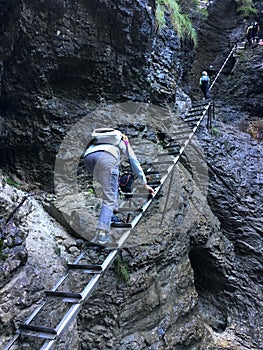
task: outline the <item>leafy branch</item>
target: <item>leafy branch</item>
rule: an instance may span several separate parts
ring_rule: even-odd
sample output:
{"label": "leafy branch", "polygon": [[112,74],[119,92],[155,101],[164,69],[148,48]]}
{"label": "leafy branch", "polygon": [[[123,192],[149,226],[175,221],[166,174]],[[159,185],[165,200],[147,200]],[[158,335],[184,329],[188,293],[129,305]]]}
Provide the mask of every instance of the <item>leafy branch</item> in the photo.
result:
{"label": "leafy branch", "polygon": [[188,15],[181,12],[180,6],[176,0],[157,0],[156,13],[156,19],[159,32],[163,28],[164,28],[166,24],[166,19],[165,17],[167,13],[171,21],[172,26],[176,30],[179,37],[181,38],[185,37],[192,40],[195,47],[197,44],[197,34],[195,30],[192,25],[191,21]]}
{"label": "leafy branch", "polygon": [[257,11],[253,6],[253,1],[251,0],[235,0],[238,6],[237,11],[243,15],[244,17],[248,19],[249,18],[257,13]]}

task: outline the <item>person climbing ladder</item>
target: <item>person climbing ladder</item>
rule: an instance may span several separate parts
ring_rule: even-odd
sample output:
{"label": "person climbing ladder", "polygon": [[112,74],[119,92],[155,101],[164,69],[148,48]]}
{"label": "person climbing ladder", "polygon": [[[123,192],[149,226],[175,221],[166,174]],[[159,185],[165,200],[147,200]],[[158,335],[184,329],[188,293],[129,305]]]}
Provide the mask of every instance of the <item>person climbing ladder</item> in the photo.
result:
{"label": "person climbing ladder", "polygon": [[84,162],[88,169],[101,185],[102,187],[102,205],[97,227],[97,233],[91,242],[99,245],[112,247],[116,245],[110,236],[110,229],[112,216],[114,210],[118,210],[118,184],[120,157],[120,151],[129,159],[132,169],[140,181],[143,185],[145,190],[153,194],[154,192],[153,188],[147,184],[147,180],[139,162],[132,148],[126,135],[122,134],[122,132],[118,130],[110,128],[100,128],[94,130],[92,133],[92,139],[88,146],[84,156]]}
{"label": "person climbing ladder", "polygon": [[256,20],[254,23],[250,25],[247,29],[246,36],[247,41],[246,43],[246,47],[249,46],[249,47],[252,46],[254,47],[255,43],[256,44],[259,32],[259,24]]}
{"label": "person climbing ladder", "polygon": [[210,79],[206,71],[203,71],[199,82],[202,93],[203,93],[204,99],[209,99],[210,97]]}

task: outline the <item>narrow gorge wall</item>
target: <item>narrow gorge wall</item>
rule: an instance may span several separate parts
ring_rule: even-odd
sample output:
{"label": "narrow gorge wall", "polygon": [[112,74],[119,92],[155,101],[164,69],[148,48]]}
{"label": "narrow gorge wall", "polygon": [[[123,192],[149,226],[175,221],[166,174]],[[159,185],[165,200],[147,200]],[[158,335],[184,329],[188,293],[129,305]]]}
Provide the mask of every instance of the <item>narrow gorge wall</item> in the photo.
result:
{"label": "narrow gorge wall", "polygon": [[[249,136],[242,126],[247,114],[259,116],[262,89],[261,54],[254,55],[250,52],[234,66],[233,73],[228,80],[229,69],[220,85],[221,92],[215,96],[216,117],[213,136],[202,126],[197,143],[203,146],[202,156],[196,160],[195,165],[204,160],[208,163],[210,179],[207,183],[207,194],[192,177],[187,159],[177,169],[171,189],[167,212],[161,226],[163,208],[168,190],[167,186],[134,233],[122,253],[129,269],[130,285],[118,280],[114,267],[109,270],[96,293],[82,311],[70,331],[70,338],[66,334],[57,349],[186,350],[259,350],[262,346],[262,283],[261,279],[262,247],[262,144]],[[172,29],[167,31],[155,43],[154,1],[46,1],[18,0],[11,2],[0,0],[1,11],[0,102],[1,168],[24,186],[49,189],[53,189],[53,171],[56,155],[62,140],[73,125],[101,107],[123,101],[159,102],[174,94],[174,84],[183,77],[183,83],[193,86],[193,97],[198,98],[195,82],[204,64],[220,65],[228,49],[229,41],[239,37],[241,31],[234,1],[216,0],[211,8],[211,14],[200,35],[201,43],[196,53],[197,60],[190,71],[190,63],[195,53],[191,45],[181,43]],[[67,261],[72,262],[82,249],[77,237],[46,212],[52,196],[46,193],[30,196],[11,221],[10,216],[27,193],[8,185],[6,176],[1,176],[1,252],[0,329],[2,345],[12,336],[18,323],[24,321],[44,294],[45,289],[51,288],[65,270]],[[134,126],[132,141],[143,165],[148,167],[157,147],[150,127],[163,119],[162,112],[155,118],[145,120],[142,112]],[[102,114],[110,124],[124,123],[126,114]],[[98,199],[92,197],[88,214],[92,224],[98,213]],[[88,134],[95,124],[91,118],[85,126]],[[36,343],[22,344],[25,349],[39,348]],[[246,84],[246,73],[251,71],[250,83]],[[135,136],[140,133],[143,139],[140,143]],[[226,99],[230,91],[232,100]]]}
{"label": "narrow gorge wall", "polygon": [[111,103],[125,101],[158,101],[174,93],[175,82],[180,74],[180,66],[176,62],[180,43],[173,31],[167,31],[164,37],[155,40],[155,4],[154,0],[133,2],[124,0],[116,2],[108,1],[41,1],[36,4],[33,0],[9,2],[1,0],[1,28],[0,37],[2,49],[0,60],[1,71],[0,78],[0,130],[1,136],[0,147],[2,155],[0,166],[19,179],[24,178],[48,189],[52,188],[54,161],[60,144],[68,129],[85,115],[96,108],[101,103]]}

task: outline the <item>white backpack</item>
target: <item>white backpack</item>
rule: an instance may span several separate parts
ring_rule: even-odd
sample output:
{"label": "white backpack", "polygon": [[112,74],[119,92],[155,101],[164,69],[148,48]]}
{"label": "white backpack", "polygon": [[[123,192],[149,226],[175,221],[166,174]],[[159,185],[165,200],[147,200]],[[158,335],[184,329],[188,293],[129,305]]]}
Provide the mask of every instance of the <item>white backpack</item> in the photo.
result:
{"label": "white backpack", "polygon": [[98,128],[93,131],[91,135],[92,139],[92,144],[96,145],[99,144],[110,144],[116,146],[119,144],[122,138],[122,133],[118,130],[111,128]]}

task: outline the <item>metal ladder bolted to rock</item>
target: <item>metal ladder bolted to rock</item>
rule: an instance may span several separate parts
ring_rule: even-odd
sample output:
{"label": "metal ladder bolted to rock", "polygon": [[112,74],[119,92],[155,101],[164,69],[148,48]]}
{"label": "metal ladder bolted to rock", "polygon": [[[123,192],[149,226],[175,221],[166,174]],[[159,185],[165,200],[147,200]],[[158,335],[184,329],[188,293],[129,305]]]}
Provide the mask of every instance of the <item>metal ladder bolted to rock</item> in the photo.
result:
{"label": "metal ladder bolted to rock", "polygon": [[[145,172],[146,176],[158,174],[162,177],[147,183],[155,189],[155,194],[149,196],[140,207],[120,208],[121,211],[131,214],[131,221],[124,223],[111,223],[112,229],[117,228],[120,235],[118,242],[118,248],[114,249],[99,248],[98,246],[87,245],[83,252],[76,258],[74,262],[67,264],[67,271],[60,279],[51,290],[45,291],[45,298],[23,324],[20,324],[13,338],[4,346],[3,350],[15,349],[18,350],[19,342],[23,341],[23,337],[33,337],[40,342],[39,350],[49,350],[54,349],[59,339],[75,319],[82,308],[83,304],[90,298],[104,274],[113,263],[134,228],[139,222],[152,203],[158,193],[171,174],[175,166],[181,158],[186,148],[191,141],[198,128],[211,108],[212,100],[206,100],[192,105],[191,109],[183,120],[184,124],[180,125],[172,135],[168,142],[163,147],[163,152],[159,153],[153,162],[151,168]],[[74,274],[78,274],[78,280],[82,280],[83,286],[82,290],[71,292],[68,291],[70,284],[70,279]],[[48,315],[58,310],[60,315],[55,324],[44,325],[48,322]],[[211,86],[212,87],[227,61],[234,52],[234,47],[220,70]],[[90,252],[94,252],[94,260],[91,261]],[[99,259],[95,251],[100,250]],[[135,192],[132,197],[141,196]]]}

